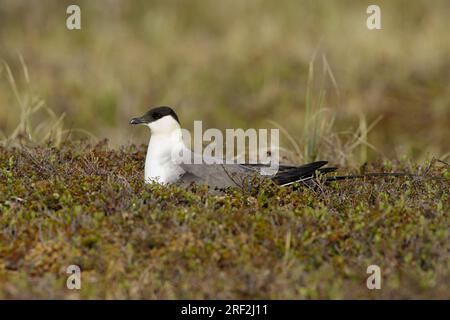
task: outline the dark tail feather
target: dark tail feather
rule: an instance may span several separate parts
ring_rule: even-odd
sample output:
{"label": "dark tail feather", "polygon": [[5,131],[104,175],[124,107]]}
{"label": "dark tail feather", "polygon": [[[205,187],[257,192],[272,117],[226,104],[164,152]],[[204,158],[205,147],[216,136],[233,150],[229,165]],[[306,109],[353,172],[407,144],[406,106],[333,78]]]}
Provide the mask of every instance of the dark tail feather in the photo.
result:
{"label": "dark tail feather", "polygon": [[355,179],[359,179],[369,177],[418,177],[418,175],[417,174],[405,173],[399,173],[396,172],[392,173],[368,173],[359,175],[355,175],[341,176],[326,177],[325,181],[327,182],[334,181],[346,180]]}
{"label": "dark tail feather", "polygon": [[275,183],[279,185],[284,186],[290,185],[297,182],[303,182],[311,179],[316,177],[318,172],[322,174],[325,174],[336,170],[336,168],[321,168],[329,162],[325,161],[317,161],[312,163],[311,163],[297,167],[288,168],[286,167],[279,171],[273,179]]}

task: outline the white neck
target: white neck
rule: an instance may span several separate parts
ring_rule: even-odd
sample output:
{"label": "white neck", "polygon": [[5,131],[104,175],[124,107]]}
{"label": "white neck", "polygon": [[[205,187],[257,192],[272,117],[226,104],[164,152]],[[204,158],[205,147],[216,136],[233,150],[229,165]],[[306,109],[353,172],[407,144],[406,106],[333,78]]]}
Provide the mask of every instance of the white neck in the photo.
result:
{"label": "white neck", "polygon": [[174,154],[181,151],[184,146],[181,129],[178,123],[170,116],[166,116],[148,125],[152,132],[148,147],[145,165],[145,181],[148,183],[154,181],[164,184],[176,182],[185,171],[174,161]]}

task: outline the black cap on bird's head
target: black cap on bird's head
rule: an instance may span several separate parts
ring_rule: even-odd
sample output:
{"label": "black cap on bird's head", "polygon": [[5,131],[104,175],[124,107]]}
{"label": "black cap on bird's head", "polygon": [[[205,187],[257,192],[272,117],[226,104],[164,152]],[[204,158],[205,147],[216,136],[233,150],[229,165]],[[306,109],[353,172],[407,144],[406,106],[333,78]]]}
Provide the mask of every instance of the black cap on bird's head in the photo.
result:
{"label": "black cap on bird's head", "polygon": [[179,121],[178,117],[174,111],[170,107],[166,106],[159,106],[161,107],[156,107],[151,109],[143,115],[144,116],[134,118],[130,120],[130,124],[136,125],[137,124],[149,124],[162,118],[166,116],[171,116],[178,123],[180,122]]}

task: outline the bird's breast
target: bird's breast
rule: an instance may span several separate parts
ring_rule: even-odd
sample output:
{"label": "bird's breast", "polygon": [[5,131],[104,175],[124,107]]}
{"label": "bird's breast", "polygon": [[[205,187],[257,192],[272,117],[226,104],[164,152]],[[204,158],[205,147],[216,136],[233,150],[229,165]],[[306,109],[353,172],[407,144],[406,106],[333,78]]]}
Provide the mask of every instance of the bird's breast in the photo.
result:
{"label": "bird's breast", "polygon": [[163,184],[172,183],[176,182],[185,171],[172,159],[178,148],[182,148],[179,143],[169,140],[163,141],[156,139],[151,139],[149,145],[146,158],[145,169],[145,181],[148,182],[156,181]]}

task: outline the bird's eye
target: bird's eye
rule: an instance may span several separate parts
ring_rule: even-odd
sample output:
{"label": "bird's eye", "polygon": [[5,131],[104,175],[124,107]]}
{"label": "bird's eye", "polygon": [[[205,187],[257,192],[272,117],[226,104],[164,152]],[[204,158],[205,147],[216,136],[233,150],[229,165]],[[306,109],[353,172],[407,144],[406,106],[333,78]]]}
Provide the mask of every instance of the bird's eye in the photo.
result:
{"label": "bird's eye", "polygon": [[161,114],[157,113],[154,113],[153,115],[153,119],[156,120],[160,119],[161,118]]}

